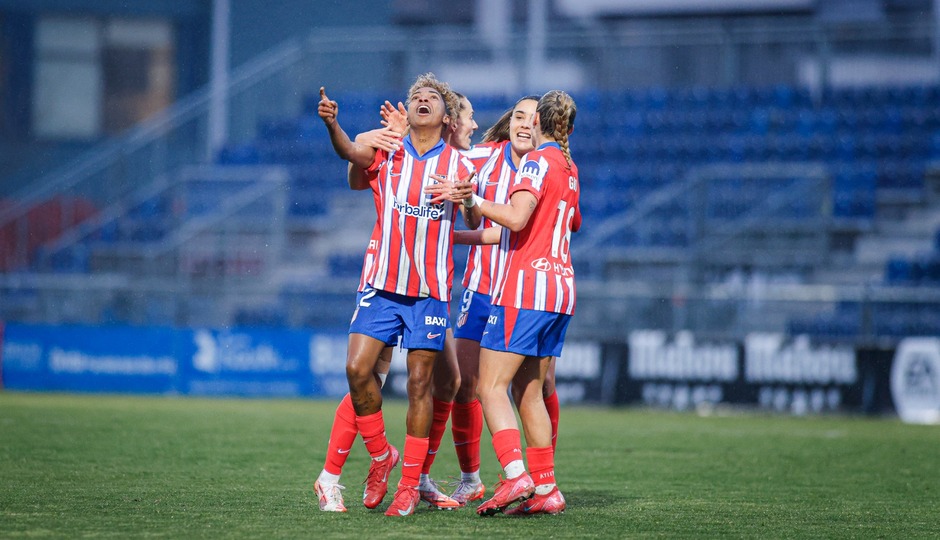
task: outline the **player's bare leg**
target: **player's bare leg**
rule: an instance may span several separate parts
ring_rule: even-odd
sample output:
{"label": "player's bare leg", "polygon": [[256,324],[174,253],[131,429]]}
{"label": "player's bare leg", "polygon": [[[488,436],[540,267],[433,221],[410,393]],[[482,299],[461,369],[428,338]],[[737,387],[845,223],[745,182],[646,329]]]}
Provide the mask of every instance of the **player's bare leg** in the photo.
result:
{"label": "player's bare leg", "polygon": [[440,509],[453,509],[459,507],[459,503],[441,491],[440,486],[430,477],[430,470],[440,446],[453,405],[454,398],[461,384],[456,347],[452,329],[448,328],[443,351],[438,352],[434,366],[431,389],[433,406],[432,423],[429,432],[429,443],[427,456],[422,468],[419,490],[422,499],[430,506]]}
{"label": "player's bare leg", "polygon": [[476,511],[481,515],[492,515],[502,511],[512,503],[530,498],[534,490],[534,483],[525,469],[522,452],[521,436],[511,401],[508,394],[509,385],[525,360],[524,356],[508,352],[498,352],[485,348],[481,350],[479,383],[477,393],[481,402],[486,423],[492,435],[493,446],[505,474],[505,479],[498,482],[495,488],[493,497],[481,504]]}
{"label": "player's bare leg", "polygon": [[555,514],[563,512],[566,506],[565,499],[555,484],[554,457],[554,450],[551,444],[552,430],[548,412],[545,406],[543,395],[546,374],[553,362],[551,357],[528,358],[514,377],[513,386],[520,394],[519,411],[527,441],[526,455],[529,470],[534,482],[534,493],[532,497],[506,513],[513,515],[528,515],[540,513]]}
{"label": "player's bare leg", "polygon": [[374,371],[386,345],[381,341],[360,333],[350,333],[347,357],[347,374],[353,406],[356,412],[356,423],[372,459],[363,495],[363,503],[368,508],[374,508],[380,504],[387,492],[388,475],[398,460],[398,451],[386,440],[384,420],[381,409],[382,404],[381,387]]}
{"label": "player's bare leg", "polygon": [[437,355],[436,351],[424,349],[410,349],[407,358],[408,377],[407,390],[409,403],[406,418],[406,438],[402,458],[402,475],[392,503],[385,514],[392,516],[397,515],[404,516],[413,513],[415,504],[420,499],[419,488],[421,470],[427,455],[429,434],[433,413],[431,386],[435,360]]}

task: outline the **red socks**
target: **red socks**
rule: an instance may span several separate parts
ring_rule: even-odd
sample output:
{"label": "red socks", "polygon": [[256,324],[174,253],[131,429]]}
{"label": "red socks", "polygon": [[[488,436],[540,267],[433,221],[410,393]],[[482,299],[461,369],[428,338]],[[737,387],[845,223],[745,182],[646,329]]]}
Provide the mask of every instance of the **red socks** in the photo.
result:
{"label": "red socks", "polygon": [[513,461],[523,459],[521,448],[521,438],[519,429],[504,429],[493,434],[492,439],[493,446],[500,464],[504,469]]}
{"label": "red socks", "polygon": [[433,418],[429,433],[428,441],[428,451],[421,472],[428,475],[432,466],[446,429],[446,425],[451,413],[453,402],[445,402],[437,399],[433,399]]}
{"label": "red socks", "polygon": [[348,457],[349,452],[355,441],[358,432],[355,412],[351,400],[350,394],[347,393],[337,408],[335,413],[330,436],[324,470],[329,473],[339,476]]}
{"label": "red socks", "polygon": [[369,453],[373,458],[380,456],[390,449],[385,434],[385,428],[382,410],[367,416],[356,416],[356,422],[357,426]]}
{"label": "red socks", "polygon": [[554,451],[552,447],[542,447],[538,448],[526,448],[526,455],[530,474],[536,486],[551,484],[555,484],[554,471]]}
{"label": "red socks", "polygon": [[551,440],[552,448],[554,451],[557,442],[560,407],[557,391],[550,396],[543,399],[550,419],[552,436]]}
{"label": "red socks", "polygon": [[452,432],[455,448],[461,471],[465,473],[472,473],[480,470],[480,442],[483,426],[482,406],[477,399],[465,404],[454,402],[452,412]]}
{"label": "red socks", "polygon": [[402,476],[399,485],[418,488],[420,481],[420,476],[423,464],[428,453],[429,442],[429,438],[420,438],[406,435],[403,452],[402,469]]}

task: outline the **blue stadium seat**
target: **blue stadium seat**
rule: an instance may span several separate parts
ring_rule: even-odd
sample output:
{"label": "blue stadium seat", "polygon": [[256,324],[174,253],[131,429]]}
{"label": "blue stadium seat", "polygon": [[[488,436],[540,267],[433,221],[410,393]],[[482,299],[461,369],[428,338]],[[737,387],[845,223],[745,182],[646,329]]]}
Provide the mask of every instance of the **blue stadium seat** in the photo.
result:
{"label": "blue stadium seat", "polygon": [[226,146],[221,149],[217,157],[217,163],[224,165],[252,165],[261,163],[261,155],[256,145],[252,143],[239,145]]}
{"label": "blue stadium seat", "polygon": [[886,263],[884,275],[885,282],[890,285],[910,285],[913,281],[913,274],[911,261],[903,256],[891,256]]}

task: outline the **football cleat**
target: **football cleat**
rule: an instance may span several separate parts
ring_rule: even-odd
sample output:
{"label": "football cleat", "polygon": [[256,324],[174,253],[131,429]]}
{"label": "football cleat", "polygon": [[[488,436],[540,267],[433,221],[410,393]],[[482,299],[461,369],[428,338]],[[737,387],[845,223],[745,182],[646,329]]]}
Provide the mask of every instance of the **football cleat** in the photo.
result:
{"label": "football cleat", "polygon": [[518,501],[523,501],[529,499],[533,495],[535,486],[533,481],[528,473],[524,473],[515,478],[505,480],[501,478],[495,487],[493,497],[481,504],[477,509],[477,513],[482,516],[490,516],[501,512],[510,505]]}
{"label": "football cleat", "polygon": [[563,496],[556,486],[547,494],[543,495],[535,494],[529,499],[524,501],[517,506],[506,511],[505,514],[515,516],[526,516],[540,514],[549,514],[554,515],[562,513],[566,508],[566,502]]}
{"label": "football cleat", "polygon": [[457,486],[451,496],[452,499],[458,502],[461,506],[465,506],[468,502],[482,499],[485,494],[485,485],[481,482],[474,483],[461,480],[457,484]]}
{"label": "football cleat", "polygon": [[379,460],[373,459],[370,466],[369,472],[365,481],[365,486],[363,494],[363,503],[366,508],[373,509],[377,507],[383,500],[388,490],[388,478],[390,473],[397,464],[399,460],[399,451],[389,443],[389,454],[385,459]]}
{"label": "football cleat", "polygon": [[345,507],[341,490],[345,489],[344,486],[337,484],[321,484],[318,479],[315,483],[315,491],[319,499],[319,510],[329,512],[347,512],[347,508]]}
{"label": "football cleat", "polygon": [[425,502],[431,507],[444,510],[452,510],[461,506],[459,502],[441,492],[439,485],[429,478],[419,486],[420,499]]}
{"label": "football cleat", "polygon": [[420,499],[420,494],[417,488],[403,486],[399,486],[388,509],[386,510],[385,515],[395,517],[407,516],[413,514]]}

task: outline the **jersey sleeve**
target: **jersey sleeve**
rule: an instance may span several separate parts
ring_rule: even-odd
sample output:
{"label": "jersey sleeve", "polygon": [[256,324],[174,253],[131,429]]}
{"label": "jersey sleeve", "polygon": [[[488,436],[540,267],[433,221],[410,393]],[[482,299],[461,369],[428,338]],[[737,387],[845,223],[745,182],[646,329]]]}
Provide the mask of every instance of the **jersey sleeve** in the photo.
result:
{"label": "jersey sleeve", "polygon": [[372,164],[365,170],[368,177],[369,174],[377,175],[380,168],[383,163],[388,159],[389,155],[386,151],[377,148]]}
{"label": "jersey sleeve", "polygon": [[512,195],[519,191],[527,191],[533,194],[537,199],[541,199],[542,190],[544,185],[544,181],[549,168],[548,163],[541,155],[530,153],[524,157],[522,166],[517,171],[512,185],[507,196],[511,199]]}

